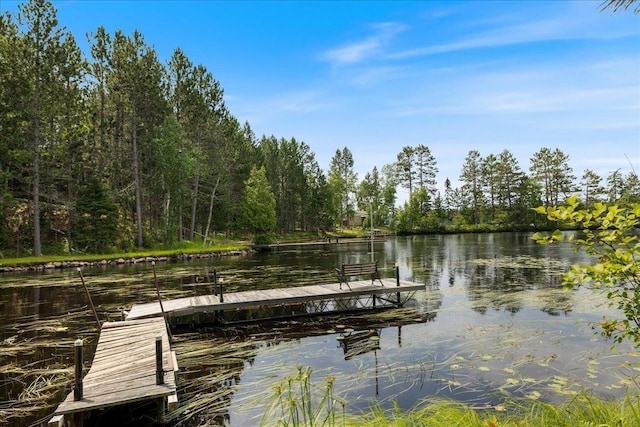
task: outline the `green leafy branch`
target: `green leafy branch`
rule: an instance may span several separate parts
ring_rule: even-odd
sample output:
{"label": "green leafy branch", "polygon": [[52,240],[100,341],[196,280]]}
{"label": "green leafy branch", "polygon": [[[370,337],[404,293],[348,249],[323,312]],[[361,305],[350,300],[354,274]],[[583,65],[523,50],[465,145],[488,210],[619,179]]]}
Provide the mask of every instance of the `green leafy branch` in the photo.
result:
{"label": "green leafy branch", "polygon": [[576,225],[582,228],[582,235],[576,239],[573,235],[566,236],[562,231],[557,230],[550,234],[535,233],[532,238],[540,244],[550,244],[555,242],[570,241],[578,248],[584,248],[587,254],[592,255],[594,260],[593,264],[574,264],[562,277],[565,288],[570,289],[579,286],[589,286],[593,288],[603,288],[608,290],[606,294],[611,306],[617,307],[624,316],[623,320],[603,318],[601,325],[601,335],[610,338],[619,343],[626,339],[632,339],[636,347],[640,346],[640,242],[638,238],[638,227],[640,223],[640,204],[632,204],[627,207],[597,203],[591,208],[583,208],[576,195],[566,199],[566,205],[557,207],[537,207],[535,211],[546,216],[550,221],[567,225]]}

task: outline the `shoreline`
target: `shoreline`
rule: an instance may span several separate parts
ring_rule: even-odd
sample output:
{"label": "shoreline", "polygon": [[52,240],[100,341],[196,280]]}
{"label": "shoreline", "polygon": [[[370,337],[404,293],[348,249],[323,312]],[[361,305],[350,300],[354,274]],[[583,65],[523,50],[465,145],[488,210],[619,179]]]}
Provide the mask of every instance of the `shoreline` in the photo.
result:
{"label": "shoreline", "polygon": [[234,256],[244,256],[254,252],[253,250],[241,249],[225,251],[202,253],[191,253],[162,256],[126,257],[121,257],[114,259],[107,260],[107,259],[92,261],[52,261],[44,263],[19,266],[6,266],[0,265],[0,273],[10,273],[33,272],[72,268],[92,268],[158,262],[178,262],[203,259],[218,258]]}

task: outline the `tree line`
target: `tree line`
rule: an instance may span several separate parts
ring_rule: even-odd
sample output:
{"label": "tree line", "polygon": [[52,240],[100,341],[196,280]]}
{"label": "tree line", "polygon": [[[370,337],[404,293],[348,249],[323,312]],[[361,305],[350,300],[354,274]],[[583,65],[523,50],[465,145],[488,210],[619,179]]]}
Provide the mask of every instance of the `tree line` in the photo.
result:
{"label": "tree line", "polygon": [[[458,230],[488,224],[510,227],[532,222],[532,207],[556,204],[562,196],[580,190],[587,204],[600,200],[638,199],[640,193],[637,175],[612,172],[605,180],[590,170],[585,172],[578,186],[563,152],[544,148],[534,155],[527,175],[509,151],[483,157],[476,151],[469,152],[460,175],[461,188],[453,188],[447,178],[442,195],[436,187],[437,162],[427,145],[405,146],[393,161],[367,173],[359,182],[349,148],[337,149],[326,172],[322,170],[309,146],[300,140],[254,135],[249,122],[241,123],[226,107],[222,85],[204,65],[195,64],[177,47],[167,63],[161,63],[156,52],[137,30],[128,35],[119,30],[110,34],[102,27],[87,35],[90,46],[89,59],[80,50],[72,33],[59,24],[55,7],[48,0],[31,0],[18,6],[16,17],[6,12],[0,18],[0,249],[17,256],[76,251],[98,253],[177,244],[182,241],[208,242],[217,236],[233,237],[250,235],[258,242],[269,242],[279,235],[303,231],[321,234],[347,224],[357,210],[373,211],[373,223],[403,232]],[[409,189],[409,200],[401,207],[396,207],[398,185]]]}

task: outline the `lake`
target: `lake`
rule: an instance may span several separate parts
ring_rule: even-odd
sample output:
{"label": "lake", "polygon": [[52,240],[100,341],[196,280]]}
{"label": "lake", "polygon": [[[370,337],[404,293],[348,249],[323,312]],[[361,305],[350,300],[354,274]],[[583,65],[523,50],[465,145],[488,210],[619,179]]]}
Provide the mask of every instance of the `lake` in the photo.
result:
{"label": "lake", "polygon": [[[430,236],[392,237],[373,246],[383,277],[393,277],[397,263],[401,278],[425,284],[425,290],[417,292],[404,308],[381,311],[226,326],[175,330],[174,345],[181,370],[178,387],[181,408],[169,417],[174,425],[204,426],[221,423],[238,426],[258,425],[267,407],[274,402],[275,386],[302,369],[310,368],[316,396],[322,398],[328,379],[348,414],[376,406],[409,409],[425,399],[440,397],[459,400],[478,408],[504,409],[505,398],[514,397],[559,402],[584,389],[598,396],[613,398],[623,396],[640,369],[637,355],[630,345],[620,345],[612,352],[612,343],[598,336],[592,325],[605,315],[616,316],[600,292],[586,289],[563,291],[559,275],[574,263],[588,260],[567,244],[540,247],[527,232]],[[46,417],[67,394],[73,377],[73,340],[84,337],[89,359],[97,338],[97,328],[76,270],[0,275],[0,424],[23,426]],[[366,262],[372,258],[368,244],[345,244],[329,248],[295,249],[233,257],[157,265],[157,274],[164,299],[210,293],[209,279],[215,269],[227,292],[337,282],[334,269],[341,263]],[[82,271],[101,320],[116,320],[135,303],[155,301],[152,266],[146,263],[126,266],[89,269]],[[95,421],[96,425],[108,425],[124,411],[104,411]],[[133,422],[134,426],[149,422],[142,415]],[[133,407],[125,418],[138,417]]]}

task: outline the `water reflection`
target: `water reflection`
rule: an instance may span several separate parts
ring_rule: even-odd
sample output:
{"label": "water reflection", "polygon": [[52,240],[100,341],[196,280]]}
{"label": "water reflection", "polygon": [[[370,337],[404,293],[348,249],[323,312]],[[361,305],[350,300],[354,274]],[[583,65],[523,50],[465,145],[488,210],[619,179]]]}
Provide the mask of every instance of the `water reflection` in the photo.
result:
{"label": "water reflection", "polygon": [[[383,331],[395,330],[396,338],[392,345],[402,346],[402,327],[413,324],[424,324],[435,319],[436,313],[415,307],[351,315],[319,317],[284,321],[273,321],[223,328],[200,329],[197,333],[178,334],[174,346],[178,354],[184,386],[180,395],[181,404],[188,413],[178,416],[182,423],[195,426],[213,421],[220,424],[245,425],[254,425],[260,416],[272,390],[267,384],[272,383],[280,376],[274,374],[281,362],[291,367],[307,359],[322,354],[340,355],[342,361],[359,361],[365,356],[377,358],[378,351],[383,351],[392,343],[383,338]],[[274,364],[265,365],[264,358],[270,354],[287,354],[290,348],[302,345],[310,340],[317,342],[318,348],[310,354],[297,354],[296,361],[286,357]],[[241,415],[232,413],[235,404],[243,407]],[[332,357],[324,360],[324,366],[330,367]],[[264,399],[259,405],[255,402],[259,396]],[[246,400],[250,401],[249,407],[244,408]],[[369,391],[377,394],[376,387]],[[378,382],[378,375],[373,380]],[[235,395],[240,392],[240,399]]]}
{"label": "water reflection", "polygon": [[[375,244],[376,258],[383,277],[393,277],[397,264],[401,278],[426,285],[405,308],[348,317],[302,318],[286,322],[265,322],[240,326],[176,331],[176,349],[181,370],[179,412],[173,415],[175,423],[194,426],[223,422],[238,426],[256,422],[272,392],[270,385],[293,373],[295,365],[311,366],[320,388],[326,376],[336,376],[336,393],[346,399],[350,412],[370,407],[373,398],[387,408],[395,402],[404,409],[429,396],[447,396],[482,406],[499,404],[506,396],[537,396],[553,401],[583,387],[603,395],[619,396],[626,389],[636,366],[624,345],[616,355],[608,352],[611,344],[596,337],[586,322],[598,320],[610,310],[599,305],[602,296],[587,290],[564,292],[558,275],[573,263],[587,259],[567,246],[540,246],[531,241],[528,233],[397,237]],[[72,373],[72,344],[76,337],[84,337],[89,359],[98,334],[82,286],[74,271],[0,275],[0,424],[27,425],[51,412],[58,401],[67,393]],[[370,260],[368,244],[302,250],[298,249],[243,257],[157,265],[157,276],[165,299],[210,293],[214,269],[228,292],[334,282],[336,265]],[[156,300],[151,267],[144,264],[84,271],[84,275],[102,321],[116,320],[133,304]],[[42,400],[35,397],[44,378],[49,385]]]}

